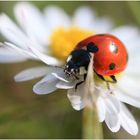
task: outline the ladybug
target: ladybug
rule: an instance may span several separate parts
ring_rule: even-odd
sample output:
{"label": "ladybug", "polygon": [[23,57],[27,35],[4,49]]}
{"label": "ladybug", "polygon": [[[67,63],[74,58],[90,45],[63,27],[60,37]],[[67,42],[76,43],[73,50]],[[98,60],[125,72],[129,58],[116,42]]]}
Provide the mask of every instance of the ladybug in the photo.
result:
{"label": "ladybug", "polygon": [[[67,59],[67,62],[64,70],[66,74],[71,75],[84,75],[85,79],[86,77],[86,75],[89,63],[90,63],[91,53],[94,53],[93,62],[94,62],[93,67],[94,72],[103,80],[107,82],[109,82],[116,83],[117,81],[115,77],[115,75],[121,72],[126,68],[128,60],[128,54],[126,49],[123,43],[116,37],[112,35],[108,34],[96,34],[98,35],[94,35],[87,38],[78,43],[75,48],[71,53]],[[113,80],[111,81],[106,81],[104,78],[104,76],[111,76],[109,77]]]}

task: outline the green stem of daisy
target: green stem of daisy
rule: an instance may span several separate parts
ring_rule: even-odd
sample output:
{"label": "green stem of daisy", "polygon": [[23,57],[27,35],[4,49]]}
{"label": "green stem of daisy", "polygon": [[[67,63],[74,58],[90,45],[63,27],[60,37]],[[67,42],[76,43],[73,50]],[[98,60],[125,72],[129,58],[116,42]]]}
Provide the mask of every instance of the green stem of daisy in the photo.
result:
{"label": "green stem of daisy", "polygon": [[102,131],[102,126],[98,119],[98,116],[96,108],[92,109],[88,107],[86,107],[83,111],[83,132],[82,130],[83,139],[101,139],[103,138]]}

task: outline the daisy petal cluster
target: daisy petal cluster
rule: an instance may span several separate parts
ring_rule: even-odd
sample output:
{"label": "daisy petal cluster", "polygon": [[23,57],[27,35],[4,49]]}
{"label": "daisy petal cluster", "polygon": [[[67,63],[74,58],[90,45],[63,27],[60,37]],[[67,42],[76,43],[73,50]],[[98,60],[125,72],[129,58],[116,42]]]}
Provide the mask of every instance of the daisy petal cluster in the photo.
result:
{"label": "daisy petal cluster", "polygon": [[[53,6],[47,6],[42,14],[36,7],[29,3],[25,2],[20,2],[15,5],[14,12],[18,25],[11,20],[6,14],[2,13],[0,16],[0,34],[5,37],[6,41],[0,45],[0,63],[6,63],[21,62],[30,59],[43,62],[47,65],[26,69],[16,75],[14,79],[18,82],[31,80],[40,77],[44,77],[33,86],[33,91],[37,94],[48,94],[58,89],[66,89],[68,92],[67,96],[71,103],[72,107],[76,110],[81,110],[86,106],[97,107],[100,122],[105,122],[110,130],[113,132],[118,132],[121,126],[129,133],[135,136],[138,132],[138,127],[134,118],[124,103],[140,108],[140,89],[139,85],[140,79],[140,68],[139,64],[140,58],[139,54],[140,34],[139,30],[135,27],[131,26],[125,26],[114,28],[112,22],[108,18],[104,17],[98,18],[95,12],[87,7],[81,7],[77,9],[72,17],[70,17],[60,8]],[[63,67],[68,56],[78,42],[89,36],[98,33],[109,33],[118,37],[126,46],[129,56],[128,66],[118,79],[117,83],[113,85],[110,84],[110,92],[104,85],[104,81],[100,82],[95,78],[93,70],[93,55],[91,58],[85,82],[84,82],[77,86],[78,83],[82,81],[84,77],[82,76],[77,79],[70,77],[68,77],[64,71]]]}

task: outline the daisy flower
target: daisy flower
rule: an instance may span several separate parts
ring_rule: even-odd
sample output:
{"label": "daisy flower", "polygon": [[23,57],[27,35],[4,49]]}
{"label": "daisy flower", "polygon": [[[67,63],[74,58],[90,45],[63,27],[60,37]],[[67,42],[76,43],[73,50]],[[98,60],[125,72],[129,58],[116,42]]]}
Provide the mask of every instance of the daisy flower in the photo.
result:
{"label": "daisy flower", "polygon": [[[75,110],[81,110],[86,106],[95,107],[97,108],[100,122],[105,122],[110,130],[113,132],[118,132],[121,126],[129,133],[135,136],[138,132],[138,127],[134,118],[124,103],[140,108],[140,94],[138,93],[140,89],[139,85],[140,67],[138,64],[140,59],[139,54],[140,35],[138,28],[131,26],[123,26],[118,28],[114,28],[112,23],[107,17],[98,18],[94,11],[86,7],[81,7],[76,10],[72,18],[67,15],[62,9],[54,6],[47,6],[42,14],[35,6],[29,3],[22,2],[15,4],[14,13],[19,26],[15,23],[5,14],[0,15],[0,34],[5,37],[6,41],[0,46],[0,62],[5,63],[22,62],[31,59],[43,62],[47,65],[28,69],[21,72],[15,76],[15,80],[19,82],[34,79],[40,77],[45,77],[33,86],[33,91],[37,94],[47,94],[59,89],[67,89],[68,93],[67,95],[72,105]],[[84,76],[74,77],[68,76],[64,70],[65,63],[72,58],[68,57],[78,42],[96,33],[109,33],[115,35],[124,43],[127,49],[129,57],[128,65],[125,71],[121,75],[117,77],[117,84],[110,84],[110,90],[105,86],[105,82],[96,77],[93,71],[93,59],[94,55],[91,56],[85,81],[77,86],[84,78]]]}

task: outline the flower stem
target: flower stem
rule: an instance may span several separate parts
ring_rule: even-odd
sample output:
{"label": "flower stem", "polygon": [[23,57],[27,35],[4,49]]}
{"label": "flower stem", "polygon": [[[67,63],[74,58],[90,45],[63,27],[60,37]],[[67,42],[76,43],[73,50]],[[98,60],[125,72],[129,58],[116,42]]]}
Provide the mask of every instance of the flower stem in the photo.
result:
{"label": "flower stem", "polygon": [[83,111],[83,129],[82,136],[83,134],[83,139],[101,139],[103,138],[102,131],[102,126],[98,119],[98,116],[96,108],[92,109],[90,107],[86,107]]}

